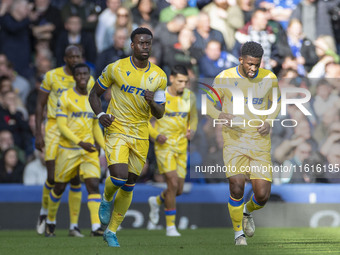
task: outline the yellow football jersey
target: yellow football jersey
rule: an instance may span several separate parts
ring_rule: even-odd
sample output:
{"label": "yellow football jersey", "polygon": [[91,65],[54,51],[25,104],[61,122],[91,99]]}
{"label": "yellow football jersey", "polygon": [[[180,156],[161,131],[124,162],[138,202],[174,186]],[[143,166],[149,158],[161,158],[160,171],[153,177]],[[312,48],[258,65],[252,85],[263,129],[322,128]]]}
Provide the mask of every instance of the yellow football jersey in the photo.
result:
{"label": "yellow football jersey", "polygon": [[[60,67],[51,70],[47,72],[41,85],[40,88],[43,91],[49,93],[47,105],[47,118],[56,118],[57,101],[63,91],[64,91],[75,86],[75,82],[72,75],[65,74],[64,67]],[[91,75],[88,85],[88,90],[90,91],[94,85],[95,81]]]}
{"label": "yellow football jersey", "polygon": [[[254,126],[258,126],[267,119],[275,119],[275,118],[280,110],[280,101],[281,97],[279,92],[277,78],[271,71],[260,68],[253,79],[249,79],[242,76],[238,71],[238,67],[234,67],[223,71],[215,78],[213,86],[220,97],[222,101],[222,112],[233,114],[233,96],[230,90],[226,88],[216,88],[216,85],[222,86],[225,85],[236,87],[243,92],[244,100],[244,115],[235,115],[236,117],[233,121],[232,127],[223,127],[224,146],[229,145],[244,148],[262,151],[270,151],[271,146],[270,135],[261,136]],[[253,98],[252,102],[255,109],[260,110],[267,110],[270,106],[273,99],[272,88],[277,87],[277,102],[278,102],[276,110],[271,115],[256,115],[251,112],[248,107],[248,89],[252,88]],[[214,93],[214,99],[218,101],[217,97]]]}
{"label": "yellow football jersey", "polygon": [[[94,132],[93,132],[95,125],[99,125],[98,120],[93,112],[88,99],[88,95],[82,95],[77,92],[75,88],[71,88],[63,92],[61,96],[58,101],[58,105],[56,117],[57,117],[57,122],[59,118],[67,118],[67,126],[69,130],[73,134],[69,134],[69,138],[68,138],[61,134],[59,143],[61,147],[68,148],[80,148],[77,144],[81,141],[90,143],[94,145]],[[71,136],[74,139],[69,139]]]}
{"label": "yellow football jersey", "polygon": [[156,144],[156,146],[167,147],[171,150],[177,152],[186,152],[188,141],[186,137],[187,129],[189,128],[195,131],[197,127],[198,117],[197,119],[196,99],[194,94],[188,89],[184,89],[182,96],[175,96],[171,95],[167,89],[165,94],[166,96],[166,103],[165,112],[163,118],[156,120],[154,128],[156,131],[155,135],[150,135],[154,138],[156,138],[158,134],[162,134],[167,137],[167,141],[162,145]]}
{"label": "yellow football jersey", "polygon": [[108,65],[103,71],[97,81],[101,88],[105,90],[111,87],[111,93],[112,97],[106,113],[114,115],[115,119],[111,126],[106,129],[106,132],[111,133],[118,133],[140,139],[149,139],[148,124],[150,112],[150,107],[144,98],[144,94],[147,89],[154,92],[161,90],[164,91],[167,84],[167,78],[165,73],[157,66],[149,62],[148,66],[143,69],[137,68],[132,61],[132,57],[127,57]]}

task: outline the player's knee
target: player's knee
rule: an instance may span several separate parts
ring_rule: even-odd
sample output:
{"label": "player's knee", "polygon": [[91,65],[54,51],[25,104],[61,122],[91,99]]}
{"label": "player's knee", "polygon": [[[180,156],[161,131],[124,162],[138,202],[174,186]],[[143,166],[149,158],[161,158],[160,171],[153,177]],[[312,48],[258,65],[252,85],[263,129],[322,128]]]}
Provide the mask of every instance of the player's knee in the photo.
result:
{"label": "player's knee", "polygon": [[261,206],[265,205],[268,200],[270,196],[270,194],[266,192],[259,192],[255,194],[256,201],[261,205],[263,205]]}
{"label": "player's knee", "polygon": [[178,189],[176,195],[176,196],[180,196],[183,192],[183,189]]}
{"label": "player's knee", "polygon": [[67,184],[57,183],[54,188],[54,193],[58,196],[60,196],[65,191],[66,185]]}
{"label": "player's knee", "polygon": [[178,190],[179,187],[177,178],[171,178],[169,182],[169,187],[167,188],[169,188],[177,194]]}
{"label": "player's knee", "polygon": [[54,185],[55,184],[54,177],[55,176],[48,176],[47,180],[50,185]]}

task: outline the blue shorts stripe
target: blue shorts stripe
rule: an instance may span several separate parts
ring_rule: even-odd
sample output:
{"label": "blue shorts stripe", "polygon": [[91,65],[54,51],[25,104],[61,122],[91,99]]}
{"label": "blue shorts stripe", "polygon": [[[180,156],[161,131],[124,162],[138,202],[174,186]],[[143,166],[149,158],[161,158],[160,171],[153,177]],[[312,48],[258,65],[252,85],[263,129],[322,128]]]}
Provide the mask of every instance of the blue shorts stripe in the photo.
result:
{"label": "blue shorts stripe", "polygon": [[169,215],[167,216],[172,215],[176,215],[176,210],[165,210],[165,215]]}
{"label": "blue shorts stripe", "polygon": [[242,199],[238,201],[234,200],[230,197],[229,200],[229,204],[232,206],[236,207],[241,206],[244,202],[244,198],[242,198]]}

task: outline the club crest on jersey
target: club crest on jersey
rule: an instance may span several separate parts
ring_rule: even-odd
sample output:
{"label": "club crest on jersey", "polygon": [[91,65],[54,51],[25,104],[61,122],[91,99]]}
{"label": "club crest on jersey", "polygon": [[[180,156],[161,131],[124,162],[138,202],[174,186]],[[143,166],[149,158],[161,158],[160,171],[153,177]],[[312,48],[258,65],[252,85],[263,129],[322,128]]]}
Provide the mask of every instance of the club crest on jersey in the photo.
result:
{"label": "club crest on jersey", "polygon": [[152,80],[155,78],[152,77],[150,77],[148,78],[150,83],[152,83]]}
{"label": "club crest on jersey", "polygon": [[129,71],[126,72],[127,76],[128,76],[132,73]]}

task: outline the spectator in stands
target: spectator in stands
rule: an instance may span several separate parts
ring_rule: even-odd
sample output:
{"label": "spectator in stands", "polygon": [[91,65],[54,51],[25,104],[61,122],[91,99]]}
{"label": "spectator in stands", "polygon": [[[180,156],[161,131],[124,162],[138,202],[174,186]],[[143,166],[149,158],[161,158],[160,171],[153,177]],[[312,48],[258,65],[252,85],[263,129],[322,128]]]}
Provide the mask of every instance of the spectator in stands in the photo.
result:
{"label": "spectator in stands", "polygon": [[19,96],[22,103],[26,103],[26,99],[31,87],[28,81],[22,76],[15,72],[11,63],[9,62],[4,54],[0,54],[0,76],[8,76],[10,79],[14,90]]}
{"label": "spectator in stands", "polygon": [[[272,30],[268,25],[268,19],[267,21],[266,11],[262,9],[257,9],[253,14],[250,22],[249,22],[241,29],[235,33],[235,37],[238,43],[235,47],[236,48],[240,49],[241,45],[248,41],[254,41],[262,44],[264,52],[261,64],[263,68],[271,70],[272,68],[277,66],[280,59],[277,53],[276,45],[275,44],[276,40],[276,36]],[[240,53],[240,50],[235,51]]]}
{"label": "spectator in stands", "polygon": [[14,66],[14,69],[21,75],[29,79],[32,75],[32,71],[30,67],[32,50],[30,39],[30,30],[29,28],[30,22],[29,18],[30,12],[28,1],[24,0],[15,0],[9,8],[8,13],[0,17],[0,24],[1,28],[0,33],[0,52],[3,52]]}
{"label": "spectator in stands", "polygon": [[237,5],[239,6],[243,13],[244,18],[244,22],[245,24],[249,22],[251,18],[253,11],[254,13],[255,7],[255,0],[237,0]]}
{"label": "spectator in stands", "polygon": [[230,53],[221,50],[221,45],[219,41],[211,40],[207,45],[205,50],[205,54],[199,61],[199,73],[201,78],[212,78],[217,76],[221,72],[226,69],[239,65],[239,60],[234,56]]}
{"label": "spectator in stands", "polygon": [[131,9],[132,14],[134,22],[135,23],[139,26],[142,24],[149,24],[152,28],[156,27],[159,21],[159,14],[156,9],[152,0],[138,0],[137,5]]}
{"label": "spectator in stands", "polygon": [[[313,41],[319,37],[323,35],[334,37],[334,34],[332,29],[331,18],[331,11],[338,1],[327,1],[319,0],[321,1],[313,0],[302,0],[297,6],[292,13],[290,19],[298,19],[302,23],[303,31],[307,38]],[[322,22],[318,21],[322,20]]]}
{"label": "spectator in stands", "polygon": [[[114,44],[113,40],[115,32],[118,28],[122,28],[126,29],[126,33],[130,35],[133,30],[137,28],[137,25],[133,22],[133,18],[130,10],[125,7],[119,7],[117,11],[117,18],[115,24],[106,29],[103,42],[103,50],[110,48]],[[131,40],[127,40],[125,46],[126,52],[124,53],[129,54],[130,54],[131,50],[130,44]]]}
{"label": "spectator in stands", "polygon": [[152,50],[153,48],[153,54],[157,60],[157,64],[162,67],[166,61],[166,58],[170,55],[169,50],[174,44],[178,42],[178,33],[185,27],[186,21],[185,17],[181,14],[177,14],[172,20],[167,23],[161,23],[155,28]]}
{"label": "spectator in stands", "polygon": [[9,148],[13,148],[16,150],[18,157],[19,161],[24,164],[26,161],[25,153],[24,151],[14,144],[14,141],[13,136],[11,132],[7,130],[1,130],[0,133],[0,159],[2,159],[5,151],[9,149]]}
{"label": "spectator in stands", "polygon": [[159,21],[162,22],[168,22],[172,20],[176,15],[181,14],[186,17],[199,15],[198,14],[199,12],[198,8],[190,7],[188,7],[187,2],[188,1],[178,0],[169,0],[170,6],[167,7],[163,9],[160,13]]}
{"label": "spectator in stands", "polygon": [[34,6],[32,14],[32,22],[31,26],[32,32],[34,39],[33,44],[34,42],[34,46],[38,41],[43,40],[47,42],[50,50],[54,50],[54,44],[57,38],[63,27],[63,23],[62,23],[60,10],[55,7],[51,5],[51,0],[34,0]]}
{"label": "spectator in stands", "polygon": [[197,27],[194,31],[195,41],[193,45],[194,49],[200,50],[201,56],[199,57],[203,56],[206,47],[208,42],[212,40],[219,41],[222,47],[222,51],[226,51],[226,46],[223,35],[220,31],[211,28],[210,25],[210,18],[208,14],[204,12],[200,12],[198,16],[198,21]]}
{"label": "spectator in stands", "polygon": [[103,51],[103,40],[105,35],[105,31],[110,27],[111,27],[115,24],[117,17],[116,13],[118,9],[121,5],[121,0],[107,0],[106,3],[107,7],[98,17],[98,23],[96,28],[95,41],[96,39],[97,52],[99,53]]}
{"label": "spectator in stands", "polygon": [[327,171],[328,172],[324,175],[327,180],[328,183],[340,183],[340,175],[339,168],[338,168],[340,164],[340,138],[336,140],[335,140],[333,144],[329,147],[329,150],[326,156],[327,160],[326,164],[324,165],[328,166]]}
{"label": "spectator in stands", "polygon": [[0,105],[4,104],[3,103],[3,95],[7,93],[8,92],[13,90],[12,85],[12,83],[9,77],[4,75],[5,76],[0,76]]}
{"label": "spectator in stands", "polygon": [[319,119],[322,119],[323,114],[331,109],[336,106],[336,102],[339,100],[339,96],[336,94],[332,94],[332,87],[329,82],[325,79],[322,79],[318,81],[318,82],[316,90],[316,94],[314,98],[313,99],[313,108],[316,114]]}
{"label": "spectator in stands", "polygon": [[298,144],[297,145],[294,151],[293,157],[283,163],[285,170],[291,170],[289,171],[283,171],[281,174],[281,183],[309,183],[312,181],[311,179],[306,173],[302,172],[304,170],[300,168],[305,160],[308,159],[311,154],[312,150],[312,148],[310,144],[306,142],[303,142]]}
{"label": "spectator in stands", "polygon": [[297,69],[299,75],[303,76],[310,71],[312,67],[316,64],[318,60],[318,56],[316,54],[315,48],[312,42],[302,34],[302,26],[299,20],[293,18],[289,23],[287,30],[287,38],[279,38],[277,43],[279,48],[281,47],[285,49],[281,50],[280,48],[279,50],[284,56],[291,55],[296,58],[297,64],[298,64]]}
{"label": "spectator in stands", "polygon": [[69,2],[64,5],[61,11],[62,19],[64,23],[66,23],[69,17],[72,16],[78,16],[80,17],[82,22],[82,26],[85,31],[90,32],[92,36],[94,36],[98,18],[98,15],[95,8],[95,4],[91,1],[81,0],[70,0]]}
{"label": "spectator in stands", "polygon": [[324,142],[320,149],[321,154],[325,156],[326,156],[331,152],[331,148],[334,143],[336,143],[340,141],[340,122],[338,121],[339,122],[332,123],[329,128],[328,132],[328,136],[326,140]]}
{"label": "spectator in stands", "polygon": [[22,112],[18,111],[17,96],[14,91],[10,91],[4,94],[2,107],[1,105],[0,110],[0,130],[8,130],[12,132],[14,139],[15,144],[25,151],[27,156],[32,154],[33,150],[30,145],[31,143],[31,136],[29,128],[28,123],[24,118]]}
{"label": "spectator in stands", "polygon": [[18,156],[16,150],[12,148],[8,148],[3,154],[3,158],[0,161],[0,183],[21,183],[23,182],[23,178],[24,164],[23,164],[18,160]]}
{"label": "spectator in stands", "polygon": [[333,127],[333,123],[335,126],[340,120],[340,113],[338,108],[333,107],[333,108],[328,109],[322,116],[314,130],[313,136],[318,143],[319,147],[323,145],[332,132]]}
{"label": "spectator in stands", "polygon": [[56,43],[56,47],[55,51],[56,55],[56,63],[58,67],[64,64],[64,54],[65,50],[68,45],[77,45],[81,48],[86,61],[89,65],[94,65],[96,58],[96,50],[94,38],[91,34],[85,31],[82,31],[82,21],[80,17],[75,15],[71,15],[66,19],[65,26],[65,30],[60,35]]}
{"label": "spectator in stands", "polygon": [[227,46],[227,50],[230,51],[233,49],[235,42],[235,30],[242,28],[244,24],[244,20],[242,11],[239,6],[235,5],[230,5],[228,0],[214,0],[213,2],[205,6],[202,10],[209,14],[211,26],[212,28],[220,31],[223,35]]}
{"label": "spectator in stands", "polygon": [[118,28],[115,32],[113,41],[114,41],[113,45],[109,48],[100,53],[97,58],[96,63],[97,77],[99,77],[101,73],[101,72],[105,67],[107,65],[114,62],[119,59],[129,56],[125,54],[124,49],[127,39],[128,41],[128,36],[127,32],[125,28]]}
{"label": "spectator in stands", "polygon": [[45,164],[44,155],[44,150],[41,152],[37,150],[35,152],[35,159],[26,165],[23,176],[23,184],[26,185],[44,185],[45,182],[47,177],[47,169]]}
{"label": "spectator in stands", "polygon": [[324,77],[325,73],[326,65],[333,62],[338,63],[340,62],[340,57],[337,55],[336,50],[336,46],[334,40],[335,39],[330,36],[319,36],[314,42],[315,47],[316,49],[316,53],[319,59],[319,60],[314,66],[307,76],[310,78],[319,78]]}

